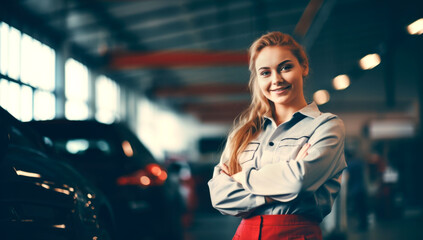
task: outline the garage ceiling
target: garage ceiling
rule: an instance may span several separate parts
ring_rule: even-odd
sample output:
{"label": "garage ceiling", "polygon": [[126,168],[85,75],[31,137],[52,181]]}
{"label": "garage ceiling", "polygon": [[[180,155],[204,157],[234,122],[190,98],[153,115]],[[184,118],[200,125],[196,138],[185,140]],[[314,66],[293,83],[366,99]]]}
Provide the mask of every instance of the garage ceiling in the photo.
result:
{"label": "garage ceiling", "polygon": [[[412,76],[407,83],[397,83],[389,74],[399,74],[387,68],[397,65],[394,60],[399,48],[404,59],[413,59],[413,49],[417,47],[421,51],[421,36],[410,38],[405,31],[406,25],[422,17],[423,1],[405,0],[400,2],[369,0],[298,0],[294,1],[276,0],[123,0],[25,0],[7,1],[1,0],[0,19],[57,48],[68,49],[71,56],[119,82],[143,93],[154,100],[173,107],[177,111],[192,114],[202,121],[230,123],[237,114],[248,105],[249,97],[247,86],[249,76],[246,51],[253,40],[268,31],[281,31],[291,34],[306,47],[311,60],[311,75],[306,83],[306,94],[309,100],[317,89],[328,89],[332,94],[332,101],[321,107],[334,111],[340,111],[347,106],[351,109],[367,110],[401,107],[418,96],[414,86],[418,78]],[[365,73],[357,69],[357,61],[366,54],[377,52],[391,61]],[[331,92],[331,79],[341,73],[348,73],[352,79],[351,87],[341,92]],[[388,90],[399,85],[399,92]]]}

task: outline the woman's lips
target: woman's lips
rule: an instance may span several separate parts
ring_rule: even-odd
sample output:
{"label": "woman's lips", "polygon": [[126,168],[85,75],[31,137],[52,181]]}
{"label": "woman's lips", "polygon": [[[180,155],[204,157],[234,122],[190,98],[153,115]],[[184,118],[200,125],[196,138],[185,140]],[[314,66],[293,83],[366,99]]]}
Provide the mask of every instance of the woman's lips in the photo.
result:
{"label": "woman's lips", "polygon": [[272,92],[279,93],[283,93],[290,89],[291,87],[291,85],[284,87],[283,87],[276,89],[270,91]]}

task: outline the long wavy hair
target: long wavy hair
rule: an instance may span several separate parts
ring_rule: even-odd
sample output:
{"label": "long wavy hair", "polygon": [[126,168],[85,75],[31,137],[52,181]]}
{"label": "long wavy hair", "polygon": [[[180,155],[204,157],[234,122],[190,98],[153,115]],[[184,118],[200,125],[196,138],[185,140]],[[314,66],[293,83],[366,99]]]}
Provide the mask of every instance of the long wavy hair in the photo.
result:
{"label": "long wavy hair", "polygon": [[290,35],[279,32],[270,32],[257,39],[249,48],[249,66],[250,74],[249,87],[252,97],[251,102],[248,108],[238,116],[230,133],[228,139],[227,149],[229,157],[229,162],[228,166],[230,175],[234,174],[242,170],[238,160],[239,155],[244,151],[249,143],[258,136],[261,131],[262,122],[265,115],[272,114],[274,110],[273,102],[269,101],[263,94],[260,89],[257,81],[257,77],[255,61],[258,55],[262,49],[268,46],[276,46],[287,47],[297,59],[299,63],[304,69],[308,69],[309,65],[307,56],[302,46],[293,39]]}

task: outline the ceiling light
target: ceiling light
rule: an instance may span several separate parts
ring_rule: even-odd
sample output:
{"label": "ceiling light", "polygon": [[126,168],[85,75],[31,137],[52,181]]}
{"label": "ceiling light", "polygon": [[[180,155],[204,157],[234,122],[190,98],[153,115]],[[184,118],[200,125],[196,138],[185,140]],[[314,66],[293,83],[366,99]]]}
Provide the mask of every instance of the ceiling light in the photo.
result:
{"label": "ceiling light", "polygon": [[321,105],[326,103],[330,100],[330,96],[328,91],[324,90],[319,90],[314,93],[313,98],[316,103],[316,104]]}
{"label": "ceiling light", "polygon": [[381,63],[381,59],[379,55],[375,53],[376,54],[369,54],[362,58],[359,62],[360,67],[364,70],[368,70],[372,69]]}
{"label": "ceiling light", "polygon": [[333,87],[337,90],[342,90],[347,88],[350,84],[350,80],[348,76],[349,75],[343,74],[341,75],[339,75],[333,79]]}
{"label": "ceiling light", "polygon": [[407,30],[409,34],[414,35],[421,35],[423,32],[423,18],[421,18],[412,23],[407,26]]}

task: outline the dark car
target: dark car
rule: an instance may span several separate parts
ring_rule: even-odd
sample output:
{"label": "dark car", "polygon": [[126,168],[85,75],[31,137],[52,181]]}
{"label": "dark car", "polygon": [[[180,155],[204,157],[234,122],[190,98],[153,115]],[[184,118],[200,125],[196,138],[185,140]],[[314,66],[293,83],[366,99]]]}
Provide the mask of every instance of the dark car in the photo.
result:
{"label": "dark car", "polygon": [[32,127],[51,139],[56,152],[70,160],[79,171],[92,181],[104,192],[111,202],[116,218],[118,232],[123,239],[181,239],[183,233],[181,216],[183,212],[183,200],[179,193],[178,187],[168,177],[166,169],[156,160],[149,151],[136,136],[126,125],[121,123],[105,124],[92,120],[79,121],[63,120],[50,120],[46,121],[34,121],[29,123]]}
{"label": "dark car", "polygon": [[198,203],[195,181],[193,177],[191,167],[189,161],[184,157],[174,156],[170,156],[166,158],[165,165],[167,169],[170,180],[174,181],[179,188],[179,192],[184,204],[184,212],[182,217],[182,221],[184,228],[188,228],[192,226],[194,218],[195,213],[197,209]]}
{"label": "dark car", "polygon": [[12,116],[4,109],[0,107],[0,239],[41,239],[45,240],[52,239],[113,239],[114,229],[113,213],[110,204],[107,199],[97,188],[80,174],[70,165],[49,155],[42,138],[26,126]]}

